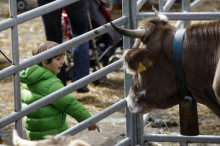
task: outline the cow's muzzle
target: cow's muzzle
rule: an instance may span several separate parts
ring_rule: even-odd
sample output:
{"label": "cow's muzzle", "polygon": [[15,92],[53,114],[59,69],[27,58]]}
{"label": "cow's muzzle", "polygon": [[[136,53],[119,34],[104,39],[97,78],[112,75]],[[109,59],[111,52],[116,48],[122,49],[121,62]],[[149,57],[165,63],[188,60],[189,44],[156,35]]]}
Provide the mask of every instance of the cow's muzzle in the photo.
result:
{"label": "cow's muzzle", "polygon": [[143,108],[143,107],[134,102],[129,96],[127,98],[126,96],[127,106],[128,107],[130,112],[134,114],[137,114],[142,112]]}

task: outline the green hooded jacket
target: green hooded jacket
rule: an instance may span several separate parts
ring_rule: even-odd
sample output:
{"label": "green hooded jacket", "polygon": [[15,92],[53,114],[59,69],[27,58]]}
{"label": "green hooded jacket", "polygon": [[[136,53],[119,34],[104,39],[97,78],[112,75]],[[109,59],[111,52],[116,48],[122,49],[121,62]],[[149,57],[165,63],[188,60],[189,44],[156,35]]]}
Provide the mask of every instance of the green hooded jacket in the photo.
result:
{"label": "green hooded jacket", "polygon": [[[66,114],[67,114],[74,118],[79,122],[91,117],[91,114],[85,109],[83,105],[74,98],[71,94],[67,94],[67,95],[49,104],[48,105],[37,110],[24,117],[24,125],[26,129],[27,136],[29,140],[36,140],[43,139],[47,135],[55,135],[60,133],[68,129],[66,118]],[[20,80],[23,84],[22,85],[21,93],[22,99],[22,105],[23,107],[32,103],[64,87],[64,86],[61,80],[57,78],[56,74],[55,74],[49,70],[44,68],[37,65],[28,68],[20,72]]]}

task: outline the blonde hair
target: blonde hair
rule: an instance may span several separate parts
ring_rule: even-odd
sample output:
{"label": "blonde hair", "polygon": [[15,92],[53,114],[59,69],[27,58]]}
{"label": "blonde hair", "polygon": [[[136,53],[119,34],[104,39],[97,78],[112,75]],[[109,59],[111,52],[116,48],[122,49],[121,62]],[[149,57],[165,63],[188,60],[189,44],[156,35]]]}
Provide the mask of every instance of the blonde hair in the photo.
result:
{"label": "blonde hair", "polygon": [[[32,49],[32,54],[33,56],[45,51],[58,45],[59,45],[58,43],[51,41],[42,41],[44,42],[40,42],[36,45],[37,46]],[[60,56],[64,56],[65,54],[65,52],[62,53],[57,55],[51,58],[46,60],[48,64],[52,62],[52,59],[57,57]],[[37,64],[41,66],[42,66],[42,63]]]}

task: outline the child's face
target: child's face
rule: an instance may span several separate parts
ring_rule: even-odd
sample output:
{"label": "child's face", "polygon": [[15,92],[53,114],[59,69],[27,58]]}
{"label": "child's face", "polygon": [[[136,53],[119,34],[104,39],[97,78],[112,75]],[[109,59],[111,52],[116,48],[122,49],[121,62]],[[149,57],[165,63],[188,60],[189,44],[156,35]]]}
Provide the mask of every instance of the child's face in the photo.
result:
{"label": "child's face", "polygon": [[56,74],[60,73],[61,68],[63,65],[64,61],[64,57],[62,56],[58,56],[54,58],[53,58],[51,63],[47,64],[47,62],[45,61],[42,62],[44,68],[46,68],[50,70],[54,73]]}

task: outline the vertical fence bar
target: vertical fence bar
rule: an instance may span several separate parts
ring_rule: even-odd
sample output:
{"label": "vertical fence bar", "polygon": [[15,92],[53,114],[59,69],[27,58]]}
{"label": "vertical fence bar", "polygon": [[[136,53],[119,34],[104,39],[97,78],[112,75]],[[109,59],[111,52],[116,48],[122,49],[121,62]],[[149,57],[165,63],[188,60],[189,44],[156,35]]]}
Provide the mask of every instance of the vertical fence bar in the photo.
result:
{"label": "vertical fence bar", "polygon": [[[16,24],[15,26],[11,27],[11,38],[12,56],[12,64],[15,65],[19,64],[19,57],[18,40],[18,28]],[[18,72],[13,75],[13,85],[14,103],[14,110],[16,111],[20,111],[21,109],[21,105],[20,88],[20,83],[19,72]],[[17,1],[15,0],[9,0],[10,16],[13,19],[17,19]],[[20,119],[15,122],[15,127],[18,132],[18,134],[22,137],[23,137],[22,132],[22,119]]]}
{"label": "vertical fence bar", "polygon": [[[185,12],[189,12],[190,10],[190,0],[183,0],[182,3],[182,11]],[[188,21],[184,21],[184,23],[183,27],[186,28],[190,23],[189,19]]]}
{"label": "vertical fence bar", "polygon": [[163,7],[163,11],[165,12],[169,10],[175,2],[175,0],[167,0]]}
{"label": "vertical fence bar", "polygon": [[[144,145],[143,142],[144,127],[143,122],[143,115],[139,114],[135,114],[137,115],[133,115],[133,119],[135,119],[133,125],[134,130],[133,133],[134,138],[133,136],[133,138],[136,140],[134,144],[137,145]],[[131,27],[129,28],[134,29],[138,28],[137,27],[137,17],[136,19],[137,10],[136,12],[137,6],[137,0],[130,0],[130,21]],[[132,39],[133,40],[134,42],[134,39]],[[133,46],[133,41],[132,43]]]}
{"label": "vertical fence bar", "polygon": [[191,9],[204,2],[204,0],[194,0],[190,5],[190,9]]}
{"label": "vertical fence bar", "polygon": [[[126,110],[126,130],[127,138],[128,136],[131,140],[131,146],[136,145],[143,145],[143,118],[141,115],[137,114],[131,114],[127,107]],[[125,28],[128,28],[133,29],[137,27],[136,13],[136,9],[137,1],[135,0],[123,0],[123,15],[129,17],[128,24],[125,25]],[[123,48],[124,50],[132,47],[134,40],[126,37],[124,37]],[[125,73],[125,95],[127,96],[129,91],[130,83],[131,76],[127,75],[126,71]]]}
{"label": "vertical fence bar", "polygon": [[159,0],[159,11],[162,12],[163,12],[163,10],[164,0]]}
{"label": "vertical fence bar", "polygon": [[[200,4],[205,0],[196,0],[192,2],[189,7],[188,11],[189,11],[198,5]],[[182,21],[178,21],[175,25],[177,28],[181,28],[180,27],[182,23]]]}
{"label": "vertical fence bar", "polygon": [[137,3],[137,9],[136,7],[137,13],[139,11],[146,2],[148,0],[138,0]]}
{"label": "vertical fence bar", "polygon": [[[131,117],[131,112],[130,114],[128,107],[127,109],[127,105],[125,110],[126,122],[126,136],[129,137],[131,141],[130,142],[129,146],[131,146],[133,143],[133,138],[130,137],[132,137],[131,132],[132,126],[131,122],[133,121],[130,121]],[[131,76],[126,73],[126,69],[124,72],[124,93],[126,98],[129,92],[130,82]],[[127,0],[122,0],[122,15],[128,17],[129,19],[129,1]],[[123,37],[123,52],[127,49],[131,47],[131,42],[129,38],[124,36]],[[126,23],[124,26],[125,28],[129,28],[130,27],[130,23]]]}

